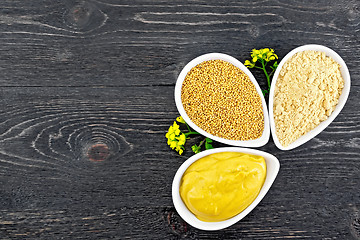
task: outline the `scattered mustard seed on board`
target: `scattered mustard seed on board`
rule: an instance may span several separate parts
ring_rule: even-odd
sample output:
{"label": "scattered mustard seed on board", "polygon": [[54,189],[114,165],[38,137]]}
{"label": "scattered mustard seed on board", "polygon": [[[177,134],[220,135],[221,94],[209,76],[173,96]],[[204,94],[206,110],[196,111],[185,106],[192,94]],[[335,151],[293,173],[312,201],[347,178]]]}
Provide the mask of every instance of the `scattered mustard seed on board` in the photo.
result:
{"label": "scattered mustard seed on board", "polygon": [[273,109],[276,134],[281,144],[286,147],[300,137],[313,129],[329,117],[336,107],[344,85],[344,80],[341,75],[340,66],[335,60],[319,51],[307,50],[296,54],[284,64],[279,74],[274,91],[274,100]]}
{"label": "scattered mustard seed on board", "polygon": [[181,89],[181,97],[183,106],[188,116],[192,122],[205,131],[215,136],[231,140],[252,140],[261,137],[264,130],[264,117],[261,97],[256,90],[255,86],[244,72],[230,63],[222,60],[209,60],[201,63],[191,69],[186,76]]}

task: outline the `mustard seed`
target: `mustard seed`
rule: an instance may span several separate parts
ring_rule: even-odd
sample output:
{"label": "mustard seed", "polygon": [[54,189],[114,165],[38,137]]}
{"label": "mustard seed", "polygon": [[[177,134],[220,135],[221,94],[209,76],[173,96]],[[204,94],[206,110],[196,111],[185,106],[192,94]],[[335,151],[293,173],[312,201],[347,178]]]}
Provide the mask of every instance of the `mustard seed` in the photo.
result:
{"label": "mustard seed", "polygon": [[222,60],[210,60],[201,63],[191,69],[188,73],[184,80],[181,91],[181,97],[184,108],[189,118],[199,127],[212,135],[231,140],[252,140],[261,137],[264,130],[264,117],[261,98],[256,90],[255,86],[244,72],[230,63]]}

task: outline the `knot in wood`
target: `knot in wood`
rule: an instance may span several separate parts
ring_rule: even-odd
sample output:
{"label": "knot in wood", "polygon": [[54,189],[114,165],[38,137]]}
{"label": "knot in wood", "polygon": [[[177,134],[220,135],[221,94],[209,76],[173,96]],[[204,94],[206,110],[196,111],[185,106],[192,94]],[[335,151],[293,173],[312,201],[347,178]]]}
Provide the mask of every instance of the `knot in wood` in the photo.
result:
{"label": "knot in wood", "polygon": [[187,223],[180,217],[174,208],[172,208],[164,211],[165,218],[168,225],[172,232],[173,233],[176,235],[183,237],[189,237],[189,227]]}
{"label": "knot in wood", "polygon": [[66,12],[64,16],[64,21],[69,27],[78,31],[84,32],[88,32],[98,28],[104,25],[107,19],[107,17],[95,4],[87,2],[83,2],[77,5],[76,5]]}
{"label": "knot in wood", "polygon": [[117,160],[122,156],[132,150],[132,146],[117,130],[119,129],[101,124],[92,123],[91,126],[86,126],[80,127],[73,131],[68,141],[70,145],[72,151],[77,159],[82,160],[81,162],[102,162],[106,160],[106,162],[111,162]]}
{"label": "knot in wood", "polygon": [[109,157],[110,153],[108,146],[104,144],[93,144],[88,150],[88,151],[87,155],[90,161],[99,162],[106,160]]}

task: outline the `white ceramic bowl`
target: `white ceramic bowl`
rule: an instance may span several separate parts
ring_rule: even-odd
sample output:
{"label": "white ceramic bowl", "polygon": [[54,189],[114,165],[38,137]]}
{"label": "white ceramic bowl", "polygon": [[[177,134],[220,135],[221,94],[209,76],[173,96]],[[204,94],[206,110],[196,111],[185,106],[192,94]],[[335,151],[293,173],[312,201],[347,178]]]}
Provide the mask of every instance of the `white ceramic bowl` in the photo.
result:
{"label": "white ceramic bowl", "polygon": [[[268,153],[262,151],[251,149],[246,148],[230,147],[225,147],[223,148],[218,148],[204,151],[194,155],[184,162],[180,167],[176,173],[173,181],[172,188],[172,197],[174,205],[179,215],[188,223],[194,227],[203,230],[219,230],[230,226],[234,224],[243,218],[253,210],[263,198],[266,194],[270,188],[274,181],[278,173],[280,166],[278,159],[274,156]],[[254,201],[245,209],[237,215],[231,218],[224,221],[216,222],[206,222],[202,221],[195,217],[195,215],[188,210],[181,198],[179,191],[181,179],[183,174],[190,165],[194,162],[201,158],[214,153],[218,153],[219,152],[239,152],[243,153],[256,155],[264,157],[266,162],[267,170],[265,181],[258,195]]]}
{"label": "white ceramic bowl", "polygon": [[[309,45],[304,45],[294,49],[285,56],[281,61],[277,69],[274,74],[271,85],[271,88],[269,96],[269,112],[270,126],[273,139],[275,144],[279,149],[284,150],[290,150],[295,148],[305,143],[313,138],[326,128],[336,117],[340,112],[344,106],[347,100],[350,90],[350,86],[351,84],[349,71],[344,61],[336,52],[329,48],[321,45],[316,45],[313,44]],[[275,127],[273,111],[274,96],[275,86],[281,69],[286,61],[290,59],[293,55],[297,53],[306,50],[312,50],[324,52],[328,56],[332,57],[336,62],[340,64],[340,68],[341,74],[344,80],[344,87],[340,96],[339,101],[335,109],[332,113],[326,120],[322,122],[315,128],[299,138],[295,141],[286,147],[282,146],[276,134]]]}
{"label": "white ceramic bowl", "polygon": [[[205,136],[219,142],[234,146],[253,147],[259,147],[265,145],[269,140],[270,134],[270,130],[268,114],[267,106],[261,90],[256,80],[252,74],[241,62],[234,58],[228,55],[220,53],[211,53],[202,55],[194,59],[187,64],[180,73],[177,80],[175,88],[175,100],[178,111],[185,121],[187,123],[196,131]],[[264,117],[264,130],[262,135],[259,139],[245,141],[235,140],[231,140],[223,138],[218,137],[206,132],[191,121],[184,109],[181,99],[181,90],[183,82],[187,74],[192,68],[201,63],[209,60],[223,60],[228,62],[232,64],[240,69],[246,74],[247,74],[254,85],[261,98],[262,102]]]}

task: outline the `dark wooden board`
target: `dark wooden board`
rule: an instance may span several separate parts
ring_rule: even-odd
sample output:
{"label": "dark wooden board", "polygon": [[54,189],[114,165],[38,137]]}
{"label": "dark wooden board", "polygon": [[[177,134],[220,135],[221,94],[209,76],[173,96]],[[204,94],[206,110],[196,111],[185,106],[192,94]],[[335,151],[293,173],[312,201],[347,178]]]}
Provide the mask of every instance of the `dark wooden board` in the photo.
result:
{"label": "dark wooden board", "polygon": [[[1,1],[0,6],[0,222],[0,239],[268,239],[283,238],[314,239],[360,239],[360,123],[359,102],[360,97],[359,58],[360,3],[356,1],[229,1],[225,2],[213,1],[102,1]],[[169,126],[178,115],[173,96],[177,76],[186,63],[201,54],[211,52],[224,52],[244,62],[252,48],[273,47],[281,59],[293,48],[307,43],[315,43],[325,45],[337,51],[347,63],[353,80],[350,95],[343,110],[333,123],[314,139],[291,151],[282,151],[276,148],[272,140],[260,149],[271,153],[280,159],[281,167],[278,177],[269,192],[256,209],[240,222],[224,230],[212,232],[200,231],[186,224],[177,214],[172,204],[171,193],[172,178],[181,163],[191,156],[190,145],[201,139],[191,139],[183,156],[171,151],[166,144],[165,134]],[[259,72],[254,73],[261,85],[266,81]],[[215,147],[226,146],[215,142]]]}

